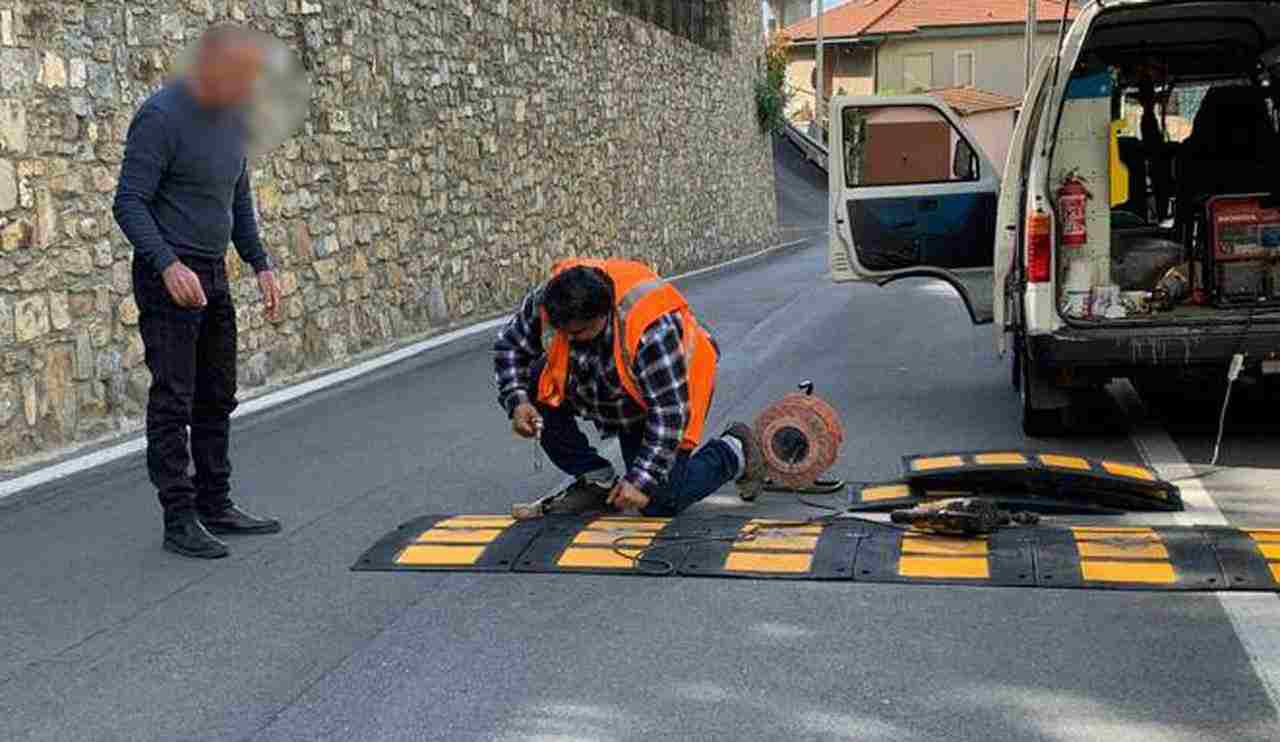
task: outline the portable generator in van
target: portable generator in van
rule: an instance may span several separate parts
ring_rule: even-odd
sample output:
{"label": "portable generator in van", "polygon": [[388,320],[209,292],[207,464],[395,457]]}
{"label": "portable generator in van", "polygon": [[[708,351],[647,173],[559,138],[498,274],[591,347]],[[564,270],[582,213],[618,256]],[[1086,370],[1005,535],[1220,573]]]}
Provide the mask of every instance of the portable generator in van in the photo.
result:
{"label": "portable generator in van", "polygon": [[1272,199],[1264,194],[1218,196],[1207,200],[1208,243],[1204,250],[1204,287],[1215,307],[1235,307],[1264,304],[1280,304],[1280,206],[1267,203]]}

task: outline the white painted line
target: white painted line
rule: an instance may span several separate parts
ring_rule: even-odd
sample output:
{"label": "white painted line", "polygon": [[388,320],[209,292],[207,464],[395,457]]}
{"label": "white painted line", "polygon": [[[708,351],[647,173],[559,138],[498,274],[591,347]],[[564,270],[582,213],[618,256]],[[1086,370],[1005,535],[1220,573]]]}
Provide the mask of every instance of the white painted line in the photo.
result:
{"label": "white painted line", "polygon": [[[419,354],[480,333],[495,330],[509,320],[504,317],[463,327],[378,356],[343,369],[248,400],[240,405],[231,417],[236,418],[275,407],[381,369]],[[0,482],[0,500],[28,489],[109,463],[145,450],[145,438],[140,435],[120,443],[88,453]],[[671,281],[687,279],[722,269],[806,242],[803,238],[786,242],[709,267],[687,272],[667,279]]]}
{"label": "white painted line", "polygon": [[[1229,525],[1227,520],[1200,479],[1192,478],[1196,473],[1166,431],[1149,423],[1142,414],[1141,403],[1131,384],[1125,380],[1112,386],[1112,392],[1118,403],[1128,411],[1135,425],[1130,434],[1143,459],[1163,478],[1177,483],[1182,493],[1185,511],[1174,515],[1179,525]],[[1268,696],[1274,709],[1280,714],[1280,598],[1274,594],[1216,592],[1216,596],[1230,620],[1255,673]]]}

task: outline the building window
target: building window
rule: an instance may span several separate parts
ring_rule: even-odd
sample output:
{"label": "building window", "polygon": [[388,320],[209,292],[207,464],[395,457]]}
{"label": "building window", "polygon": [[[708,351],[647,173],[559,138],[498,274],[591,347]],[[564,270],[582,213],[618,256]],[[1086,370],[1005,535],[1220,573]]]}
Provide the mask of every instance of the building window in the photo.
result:
{"label": "building window", "polygon": [[959,51],[955,53],[955,87],[976,87],[976,70],[975,53],[972,51]]}
{"label": "building window", "polygon": [[905,92],[912,93],[926,91],[933,87],[932,66],[932,54],[923,54],[921,55],[908,55],[903,58],[903,87]]}
{"label": "building window", "polygon": [[725,50],[729,47],[730,34],[728,8],[728,0],[611,0],[612,7],[620,13],[638,18],[706,48],[714,50]]}

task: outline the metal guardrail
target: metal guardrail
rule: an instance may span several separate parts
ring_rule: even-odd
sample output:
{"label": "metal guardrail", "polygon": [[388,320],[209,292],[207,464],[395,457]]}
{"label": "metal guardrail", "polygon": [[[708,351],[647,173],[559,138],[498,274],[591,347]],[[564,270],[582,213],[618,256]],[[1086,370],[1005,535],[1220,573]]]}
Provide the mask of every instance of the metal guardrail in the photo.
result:
{"label": "metal guardrail", "polygon": [[828,170],[828,149],[824,144],[796,126],[789,119],[785,124],[782,134],[798,147],[808,160],[825,172]]}

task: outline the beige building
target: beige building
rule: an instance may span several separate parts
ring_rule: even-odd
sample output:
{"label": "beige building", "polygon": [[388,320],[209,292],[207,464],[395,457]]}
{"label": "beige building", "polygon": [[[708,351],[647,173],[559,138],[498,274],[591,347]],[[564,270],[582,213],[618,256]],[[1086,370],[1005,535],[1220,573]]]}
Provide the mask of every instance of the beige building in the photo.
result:
{"label": "beige building", "polygon": [[[976,88],[1002,97],[1021,99],[1025,81],[1025,0],[853,0],[823,13],[824,49],[824,94],[904,94],[944,88]],[[792,97],[789,112],[794,119],[809,119],[815,103],[815,55],[817,22],[812,16],[784,28],[792,43],[787,80]],[[1043,54],[1054,46],[1063,15],[1074,18],[1075,4],[1065,7],[1062,0],[1038,0],[1037,54]]]}

